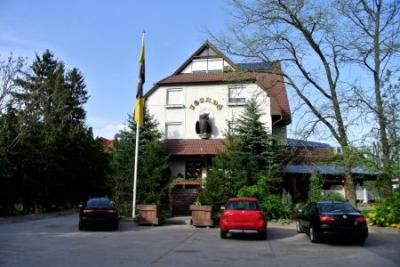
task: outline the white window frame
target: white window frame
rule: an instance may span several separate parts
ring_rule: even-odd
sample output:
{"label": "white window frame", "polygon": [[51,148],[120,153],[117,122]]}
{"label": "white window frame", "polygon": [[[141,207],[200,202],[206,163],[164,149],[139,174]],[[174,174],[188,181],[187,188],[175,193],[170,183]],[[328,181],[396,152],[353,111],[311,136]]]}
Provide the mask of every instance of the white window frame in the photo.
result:
{"label": "white window frame", "polygon": [[245,105],[246,103],[246,97],[233,97],[231,95],[231,90],[234,89],[238,89],[242,90],[242,96],[245,94],[245,86],[241,85],[233,85],[228,87],[228,105]]}
{"label": "white window frame", "polygon": [[[192,62],[191,67],[192,73],[199,73],[218,72],[222,72],[224,68],[224,62],[223,58],[204,58],[202,59],[193,59]],[[198,66],[202,66],[200,65],[204,65],[204,68],[195,68]]]}
{"label": "white window frame", "polygon": [[[166,95],[166,107],[169,108],[183,108],[184,106],[185,99],[184,92],[183,88],[167,88]],[[182,103],[170,103],[169,94],[171,92],[181,92],[182,96]]]}
{"label": "white window frame", "polygon": [[[181,122],[166,122],[165,127],[165,139],[183,139],[183,123]],[[172,138],[168,135],[169,131],[168,133],[168,126],[181,126],[180,133],[179,131],[180,136],[176,137],[172,137]]]}

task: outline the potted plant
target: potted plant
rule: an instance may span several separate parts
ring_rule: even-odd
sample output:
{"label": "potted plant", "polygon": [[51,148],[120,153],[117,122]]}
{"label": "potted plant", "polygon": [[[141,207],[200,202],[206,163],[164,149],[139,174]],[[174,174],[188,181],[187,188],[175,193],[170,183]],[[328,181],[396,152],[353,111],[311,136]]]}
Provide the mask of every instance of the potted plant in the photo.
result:
{"label": "potted plant", "polygon": [[201,201],[202,197],[201,193],[193,205],[190,206],[191,214],[192,212],[192,217],[191,221],[193,226],[203,226],[210,227],[214,225],[213,221],[212,212],[212,206],[210,205],[203,205]]}
{"label": "potted plant", "polygon": [[159,203],[159,197],[155,194],[151,194],[142,202],[145,204],[140,204],[136,206],[137,214],[137,223],[140,225],[161,225],[164,221]]}

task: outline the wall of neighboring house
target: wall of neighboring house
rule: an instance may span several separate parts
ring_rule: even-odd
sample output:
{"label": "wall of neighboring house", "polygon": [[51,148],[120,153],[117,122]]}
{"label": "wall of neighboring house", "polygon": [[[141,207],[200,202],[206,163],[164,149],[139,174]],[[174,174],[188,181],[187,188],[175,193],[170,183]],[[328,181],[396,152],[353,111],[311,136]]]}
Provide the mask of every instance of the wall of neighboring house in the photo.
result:
{"label": "wall of neighboring house", "polygon": [[[372,190],[368,188],[365,186],[356,185],[356,197],[357,201],[364,203],[375,201],[375,197],[373,194]],[[344,190],[343,186],[338,185],[333,189],[325,190],[324,189],[322,193],[325,194],[332,193],[336,193],[341,195],[344,196]]]}
{"label": "wall of neighboring house", "polygon": [[[228,130],[229,122],[235,119],[244,109],[244,103],[229,103],[229,91],[232,85],[222,84],[216,84],[214,85],[186,85],[165,87],[167,86],[161,86],[146,99],[146,104],[149,111],[159,123],[159,130],[169,139],[200,139],[195,130],[195,125],[199,118],[199,114],[208,113],[212,126],[212,133],[211,138],[224,138]],[[272,125],[270,107],[270,100],[265,91],[257,85],[253,84],[242,84],[243,95],[247,99],[255,98],[262,108],[263,112],[261,120],[266,126],[267,131],[271,133]],[[168,100],[169,96],[176,97],[180,99]]]}

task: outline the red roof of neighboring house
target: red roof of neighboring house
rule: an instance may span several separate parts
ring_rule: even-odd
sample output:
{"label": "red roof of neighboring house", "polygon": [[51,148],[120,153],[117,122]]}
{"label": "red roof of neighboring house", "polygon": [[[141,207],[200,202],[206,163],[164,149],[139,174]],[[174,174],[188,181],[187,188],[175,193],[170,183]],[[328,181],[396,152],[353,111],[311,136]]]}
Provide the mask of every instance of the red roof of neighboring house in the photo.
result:
{"label": "red roof of neighboring house", "polygon": [[101,142],[103,147],[104,152],[108,152],[112,149],[114,144],[113,145],[113,140],[110,140],[106,138],[102,137],[100,137]]}
{"label": "red roof of neighboring house", "polygon": [[167,148],[167,152],[172,155],[214,155],[221,151],[225,150],[225,140],[223,139],[169,139],[165,141]]}

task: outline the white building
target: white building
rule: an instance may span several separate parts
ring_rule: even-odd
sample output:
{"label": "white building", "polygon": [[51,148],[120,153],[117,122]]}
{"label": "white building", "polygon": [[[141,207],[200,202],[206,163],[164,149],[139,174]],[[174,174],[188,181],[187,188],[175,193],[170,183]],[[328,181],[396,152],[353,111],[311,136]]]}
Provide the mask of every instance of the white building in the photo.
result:
{"label": "white building", "polygon": [[[171,156],[170,166],[173,177],[180,175],[186,178],[205,178],[207,174],[207,167],[210,163],[213,156],[224,147],[224,137],[229,129],[231,124],[244,109],[245,102],[254,97],[263,109],[262,121],[266,127],[266,131],[278,135],[286,141],[286,127],[291,121],[290,110],[286,91],[280,71],[280,62],[268,63],[248,63],[236,64],[209,42],[206,42],[196,51],[171,75],[157,82],[153,88],[146,93],[145,102],[149,111],[159,123],[159,130],[164,133],[168,151]],[[204,120],[198,120],[201,114],[208,114],[208,121],[209,129],[204,128]]]}

